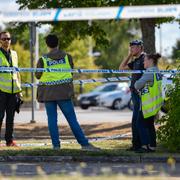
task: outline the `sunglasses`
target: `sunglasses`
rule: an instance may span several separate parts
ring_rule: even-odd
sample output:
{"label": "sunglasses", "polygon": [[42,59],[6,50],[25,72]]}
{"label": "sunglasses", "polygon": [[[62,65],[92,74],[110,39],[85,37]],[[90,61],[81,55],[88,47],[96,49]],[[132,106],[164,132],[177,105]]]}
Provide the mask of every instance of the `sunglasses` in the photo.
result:
{"label": "sunglasses", "polygon": [[4,41],[8,41],[6,40],[10,41],[12,39],[10,38],[3,38],[0,40]]}

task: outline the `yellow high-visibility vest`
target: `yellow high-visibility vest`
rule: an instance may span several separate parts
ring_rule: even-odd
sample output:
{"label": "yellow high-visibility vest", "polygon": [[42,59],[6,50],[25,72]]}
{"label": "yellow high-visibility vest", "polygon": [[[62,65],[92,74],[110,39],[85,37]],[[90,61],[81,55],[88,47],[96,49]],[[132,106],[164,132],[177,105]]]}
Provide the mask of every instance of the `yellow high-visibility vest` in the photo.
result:
{"label": "yellow high-visibility vest", "polygon": [[[61,84],[69,82],[72,82],[72,76],[71,72],[43,72],[41,77],[39,81],[39,83],[43,85],[44,84],[46,85]],[[71,69],[69,62],[67,54],[65,57],[58,60],[54,60],[47,57],[42,57],[44,65],[44,68],[48,68]]]}
{"label": "yellow high-visibility vest", "polygon": [[[0,90],[7,93],[13,93],[11,94],[17,93],[22,91],[21,89],[21,85],[19,79],[18,80],[19,72],[6,72],[4,73],[0,73]],[[0,66],[3,67],[10,67],[10,65],[8,61],[2,51],[0,51]],[[18,67],[18,59],[16,51],[10,50],[11,54],[12,62],[12,66],[14,67]]]}
{"label": "yellow high-visibility vest", "polygon": [[142,89],[141,94],[142,110],[144,118],[147,118],[156,115],[160,109],[163,104],[162,87],[162,78],[158,78],[159,76],[159,74],[154,73],[154,79],[153,84],[152,86],[148,85]]}

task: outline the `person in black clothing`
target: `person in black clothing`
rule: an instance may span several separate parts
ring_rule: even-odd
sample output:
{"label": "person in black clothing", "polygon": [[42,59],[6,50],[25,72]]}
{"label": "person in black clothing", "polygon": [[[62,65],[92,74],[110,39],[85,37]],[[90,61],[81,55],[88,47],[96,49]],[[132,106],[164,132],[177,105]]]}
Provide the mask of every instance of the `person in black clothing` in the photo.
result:
{"label": "person in black clothing", "polygon": [[[21,95],[20,78],[20,76],[18,72],[0,72],[0,134],[3,121],[6,112],[6,126],[5,135],[6,145],[9,146],[17,146],[14,140],[13,139],[14,119],[15,112],[17,109],[17,102],[19,99]],[[0,35],[0,45],[1,43],[0,52],[0,66],[7,67],[11,67],[16,66],[17,68],[18,62],[17,56],[16,52],[10,49],[11,41],[11,37],[9,32],[1,32]]]}
{"label": "person in black clothing", "polygon": [[[138,115],[140,107],[140,98],[137,91],[134,87],[135,82],[142,77],[142,73],[133,73],[131,79],[131,83],[130,87],[133,105],[132,127],[132,147],[131,147],[127,150],[130,150],[135,151],[141,147],[141,145],[138,130],[139,132],[138,126],[138,122],[137,124],[138,119]],[[140,40],[134,40],[130,42],[129,46],[129,53],[127,57],[123,60],[119,67],[120,70],[145,70],[144,67],[144,58],[145,54],[143,51],[143,42]]]}

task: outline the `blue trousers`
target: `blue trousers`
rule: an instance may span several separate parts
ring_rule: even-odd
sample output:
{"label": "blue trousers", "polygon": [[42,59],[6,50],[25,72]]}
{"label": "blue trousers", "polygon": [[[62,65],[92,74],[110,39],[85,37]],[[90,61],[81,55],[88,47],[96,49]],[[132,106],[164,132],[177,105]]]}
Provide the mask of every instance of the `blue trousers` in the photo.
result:
{"label": "blue trousers", "polygon": [[71,99],[69,99],[65,100],[51,101],[45,102],[46,111],[48,118],[48,126],[52,142],[54,148],[55,147],[60,147],[59,133],[57,119],[57,107],[58,105],[64,115],[69,124],[71,129],[79,144],[83,146],[88,145],[88,140],[85,136],[77,120],[76,115],[74,109],[73,103],[72,103]]}
{"label": "blue trousers", "polygon": [[140,105],[141,101],[139,95],[134,91],[132,91],[131,96],[132,96],[133,108],[132,124],[132,146],[136,149],[140,148],[141,147],[141,143],[139,133],[139,125],[138,121],[140,110]]}

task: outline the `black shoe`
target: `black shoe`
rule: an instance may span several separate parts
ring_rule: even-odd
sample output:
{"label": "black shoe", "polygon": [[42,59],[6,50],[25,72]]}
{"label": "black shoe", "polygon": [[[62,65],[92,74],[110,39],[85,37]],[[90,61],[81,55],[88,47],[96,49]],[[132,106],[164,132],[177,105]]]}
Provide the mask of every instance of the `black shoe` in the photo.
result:
{"label": "black shoe", "polygon": [[140,148],[132,147],[134,146],[131,147],[126,149],[126,151],[135,151],[139,149]]}
{"label": "black shoe", "polygon": [[155,149],[148,148],[149,152],[153,152],[152,153],[156,151]]}
{"label": "black shoe", "polygon": [[150,152],[148,148],[144,148],[142,147],[138,149],[134,152],[139,153],[149,153]]}

